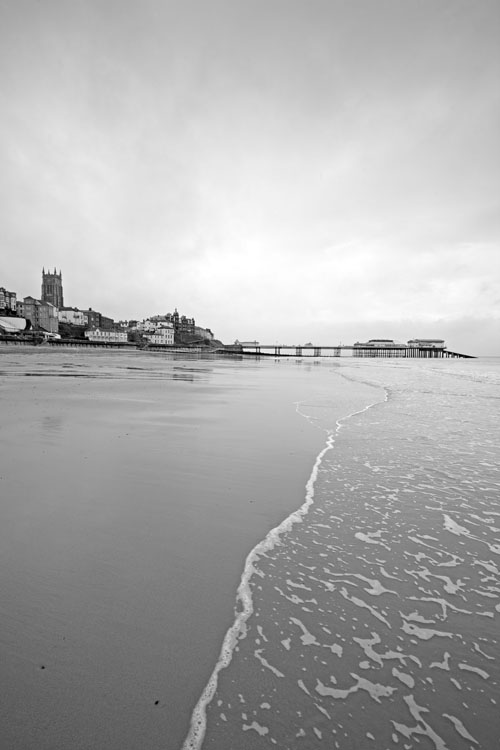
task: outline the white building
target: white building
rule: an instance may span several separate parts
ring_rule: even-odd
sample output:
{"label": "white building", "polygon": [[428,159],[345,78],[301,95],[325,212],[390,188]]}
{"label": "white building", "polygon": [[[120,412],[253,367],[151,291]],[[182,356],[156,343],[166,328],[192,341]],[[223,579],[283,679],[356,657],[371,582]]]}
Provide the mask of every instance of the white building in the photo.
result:
{"label": "white building", "polygon": [[85,316],[84,313],[76,308],[65,307],[58,310],[58,316],[59,322],[82,326],[86,324]]}
{"label": "white building", "polygon": [[113,343],[126,343],[128,339],[127,336],[127,332],[123,331],[107,330],[96,329],[94,330],[89,330],[85,331],[85,337],[94,342]]}
{"label": "white building", "polygon": [[157,328],[154,333],[149,334],[145,336],[152,344],[159,345],[174,345],[174,330],[173,325],[168,326],[164,324],[164,326]]}

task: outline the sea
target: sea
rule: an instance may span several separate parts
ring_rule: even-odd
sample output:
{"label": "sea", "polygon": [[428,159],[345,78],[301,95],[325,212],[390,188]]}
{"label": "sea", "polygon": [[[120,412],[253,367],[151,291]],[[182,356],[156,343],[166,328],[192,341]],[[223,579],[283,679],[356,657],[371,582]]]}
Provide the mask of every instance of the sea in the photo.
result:
{"label": "sea", "polygon": [[290,748],[488,750],[500,747],[500,460],[500,359],[220,358],[209,356],[43,347],[0,346],[0,740],[2,747],[44,750],[105,748],[163,750]]}

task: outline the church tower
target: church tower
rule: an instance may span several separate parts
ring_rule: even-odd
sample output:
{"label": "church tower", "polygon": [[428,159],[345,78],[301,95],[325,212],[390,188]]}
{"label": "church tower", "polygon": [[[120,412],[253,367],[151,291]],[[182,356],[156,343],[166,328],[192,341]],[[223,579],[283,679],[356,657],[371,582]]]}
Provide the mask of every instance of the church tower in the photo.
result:
{"label": "church tower", "polygon": [[62,280],[62,272],[57,273],[55,267],[53,274],[43,268],[42,273],[42,278],[41,301],[50,303],[59,309],[64,308]]}

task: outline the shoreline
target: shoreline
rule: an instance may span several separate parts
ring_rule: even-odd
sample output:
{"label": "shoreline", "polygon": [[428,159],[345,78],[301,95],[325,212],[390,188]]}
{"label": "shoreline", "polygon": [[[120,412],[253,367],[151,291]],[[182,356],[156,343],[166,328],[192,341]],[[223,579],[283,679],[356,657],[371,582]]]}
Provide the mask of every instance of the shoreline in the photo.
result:
{"label": "shoreline", "polygon": [[[385,403],[389,398],[386,390],[385,398],[369,404],[363,408],[337,419],[335,428],[327,432],[326,444],[316,457],[310,476],[305,486],[305,500],[297,510],[293,511],[277,526],[269,531],[263,539],[255,545],[246,558],[239,586],[236,593],[235,620],[224,637],[219,658],[209,679],[193,711],[188,734],[182,746],[182,750],[201,750],[205,738],[208,706],[212,703],[217,689],[219,673],[231,663],[238,640],[245,637],[247,622],[254,612],[253,600],[250,583],[254,575],[258,573],[256,564],[263,555],[284,543],[281,539],[297,524],[301,523],[314,503],[315,485],[324,456],[334,449],[337,437],[344,423],[352,417],[363,413],[378,404]],[[380,390],[374,383],[373,388]],[[308,419],[307,415],[301,415]]]}
{"label": "shoreline", "polygon": [[315,486],[315,501],[303,523],[295,526],[285,541],[260,559],[252,588],[255,612],[227,670],[221,672],[217,693],[208,708],[204,748],[252,750],[273,745],[280,747],[317,746],[318,742],[338,747],[398,747],[401,742],[428,740],[440,747],[462,747],[465,739],[480,747],[489,747],[499,734],[496,703],[500,674],[494,655],[498,647],[498,564],[494,558],[500,551],[496,516],[500,516],[498,463],[493,462],[499,429],[491,410],[500,376],[497,368],[433,368],[368,367],[345,373],[377,380],[391,395],[380,408],[353,415],[339,434],[338,449],[325,454]]}

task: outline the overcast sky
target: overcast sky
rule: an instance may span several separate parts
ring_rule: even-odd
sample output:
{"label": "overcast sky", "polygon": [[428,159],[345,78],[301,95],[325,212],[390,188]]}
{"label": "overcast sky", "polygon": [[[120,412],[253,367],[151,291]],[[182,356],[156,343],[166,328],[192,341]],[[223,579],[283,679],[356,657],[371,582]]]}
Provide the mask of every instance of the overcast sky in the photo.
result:
{"label": "overcast sky", "polygon": [[478,354],[500,354],[500,52],[500,2],[479,0],[0,0],[0,284],[19,294],[40,296],[41,267],[62,269],[66,305],[94,308],[116,319],[141,318],[178,309],[227,343],[237,338],[267,342],[336,344],[385,337],[403,341],[416,336],[446,338],[449,347]]}

